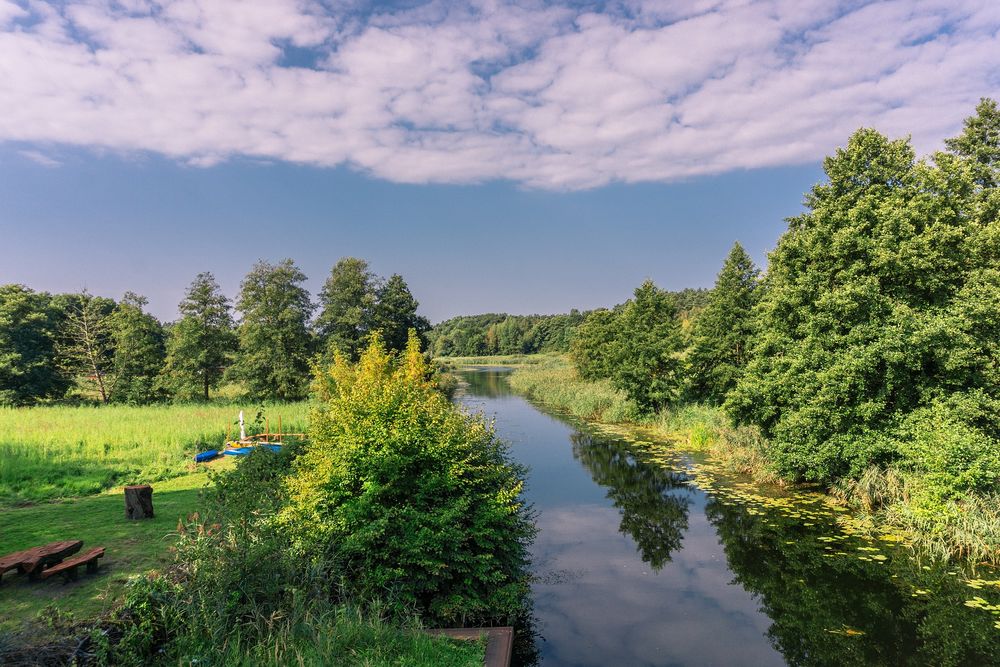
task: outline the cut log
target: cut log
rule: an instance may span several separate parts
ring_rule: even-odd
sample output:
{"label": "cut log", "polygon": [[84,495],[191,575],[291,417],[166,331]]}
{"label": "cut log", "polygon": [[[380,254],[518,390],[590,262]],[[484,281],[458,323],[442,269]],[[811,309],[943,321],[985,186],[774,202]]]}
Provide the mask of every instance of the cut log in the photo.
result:
{"label": "cut log", "polygon": [[147,485],[136,485],[124,487],[125,503],[125,512],[127,518],[133,520],[153,518],[154,514],[152,496],[153,490],[151,486]]}

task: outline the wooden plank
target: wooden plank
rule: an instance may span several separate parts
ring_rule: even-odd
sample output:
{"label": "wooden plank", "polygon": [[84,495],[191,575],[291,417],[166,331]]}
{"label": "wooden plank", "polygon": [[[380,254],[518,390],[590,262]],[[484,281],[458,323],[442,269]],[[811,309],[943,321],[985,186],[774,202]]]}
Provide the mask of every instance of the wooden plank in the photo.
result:
{"label": "wooden plank", "polygon": [[508,626],[480,628],[458,628],[430,629],[425,632],[429,634],[443,636],[458,640],[478,640],[485,634],[487,638],[487,642],[484,660],[484,667],[509,667],[512,658],[513,628]]}
{"label": "wooden plank", "polygon": [[82,554],[63,561],[58,564],[44,570],[39,574],[39,578],[43,580],[60,573],[64,574],[68,579],[75,578],[75,569],[81,565],[86,564],[88,571],[92,572],[96,570],[97,560],[105,555],[105,547],[96,547]]}

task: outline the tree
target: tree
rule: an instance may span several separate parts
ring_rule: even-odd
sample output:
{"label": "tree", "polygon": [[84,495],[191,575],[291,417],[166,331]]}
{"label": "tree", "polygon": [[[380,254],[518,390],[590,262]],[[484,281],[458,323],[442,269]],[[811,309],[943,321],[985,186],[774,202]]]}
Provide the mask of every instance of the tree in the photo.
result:
{"label": "tree", "polygon": [[306,394],[309,378],[309,361],[312,344],[308,324],[313,307],[308,293],[301,285],[307,278],[290,258],[275,264],[261,261],[256,264],[242,282],[237,308],[243,316],[238,327],[239,352],[236,362],[231,369],[232,377],[245,383],[248,390],[254,397],[287,400],[303,398]]}
{"label": "tree", "polygon": [[310,439],[286,484],[287,503],[279,522],[292,535],[296,556],[310,561],[331,560],[343,568],[346,592],[365,600],[392,590],[392,603],[405,610],[418,610],[426,618],[439,623],[507,622],[522,611],[527,587],[526,555],[534,530],[529,511],[520,499],[524,470],[509,459],[505,447],[485,419],[462,412],[427,379],[429,372],[414,331],[402,355],[391,356],[376,336],[354,366],[341,356],[315,377],[316,407],[311,420]]}
{"label": "tree", "polygon": [[117,378],[114,366],[114,348],[108,319],[115,307],[115,301],[102,297],[95,297],[85,290],[79,294],[65,296],[61,299],[65,305],[58,350],[63,370],[72,378],[82,377],[85,383],[90,384],[102,403],[110,402]]}
{"label": "tree", "polygon": [[614,311],[599,309],[591,312],[577,329],[571,343],[570,355],[581,377],[588,380],[608,378],[612,375],[612,351],[619,331],[618,322],[620,307]]}
{"label": "tree", "polygon": [[977,181],[985,187],[995,188],[998,184],[997,171],[1000,167],[1000,109],[994,99],[982,98],[976,108],[976,115],[965,119],[962,133],[957,137],[945,140],[947,147],[955,154],[963,158],[973,166]]}
{"label": "tree", "polygon": [[[858,475],[867,467],[895,462],[922,472],[953,470],[981,470],[976,485],[997,477],[996,422],[1000,384],[997,361],[1000,229],[986,202],[996,200],[982,176],[980,156],[989,151],[972,150],[967,142],[950,142],[970,155],[938,154],[932,162],[917,162],[907,140],[891,141],[873,130],[858,130],[845,147],[824,162],[827,181],[814,187],[807,199],[807,212],[793,219],[770,258],[763,296],[755,312],[758,321],[751,361],[725,405],[737,421],[758,425],[771,442],[771,455],[781,472],[791,477],[822,481]],[[978,440],[982,447],[972,452],[964,444]]]}
{"label": "tree", "polygon": [[759,271],[738,241],[732,248],[717,278],[714,288],[709,295],[707,304],[695,321],[692,344],[687,359],[689,384],[688,391],[693,399],[720,403],[734,386],[749,358],[749,347],[752,334],[752,311],[758,296]]}
{"label": "tree", "polygon": [[363,348],[371,327],[376,298],[375,277],[365,260],[352,257],[344,257],[333,267],[319,295],[320,313],[315,324],[315,331],[325,352],[339,351],[351,359],[356,359]]}
{"label": "tree", "polygon": [[218,385],[236,346],[230,303],[209,271],[196,276],[178,307],[182,318],[169,329],[166,363],[161,378],[161,384],[170,390],[176,397],[188,399],[198,397],[209,401],[210,390]]}
{"label": "tree", "polygon": [[390,351],[399,351],[405,349],[409,331],[413,329],[422,341],[430,327],[429,321],[417,314],[418,303],[413,296],[403,278],[398,274],[393,274],[377,291],[377,300],[373,311],[372,324],[373,330],[379,331],[386,346]]}
{"label": "tree", "polygon": [[161,395],[156,383],[163,366],[165,356],[163,327],[157,319],[142,311],[149,301],[133,292],[126,293],[107,319],[108,334],[113,351],[111,371],[114,377],[114,383],[109,400],[140,404],[151,402]]}
{"label": "tree", "polygon": [[633,299],[626,303],[616,321],[617,335],[610,351],[612,384],[627,394],[645,412],[650,413],[679,398],[682,383],[680,353],[683,348],[683,340],[674,296],[658,288],[647,279],[634,293]]}
{"label": "tree", "polygon": [[69,384],[56,367],[56,342],[58,333],[59,315],[48,294],[35,292],[22,285],[10,284],[0,286],[0,405],[27,405],[42,399],[61,397]]}

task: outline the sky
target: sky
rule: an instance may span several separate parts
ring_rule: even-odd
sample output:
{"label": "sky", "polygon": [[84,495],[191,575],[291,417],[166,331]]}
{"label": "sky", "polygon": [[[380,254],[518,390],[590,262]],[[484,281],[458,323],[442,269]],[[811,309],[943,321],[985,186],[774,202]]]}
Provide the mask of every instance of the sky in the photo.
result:
{"label": "sky", "polygon": [[402,273],[431,321],[472,312],[561,312],[620,303],[647,276],[667,289],[710,286],[732,242],[739,239],[761,264],[812,184],[822,178],[821,161],[862,125],[911,140],[920,155],[939,149],[983,96],[1000,97],[1000,3],[990,0],[905,1],[733,0],[586,2],[367,3],[306,0],[138,0],[73,2],[0,0],[0,282],[18,282],[45,291],[141,292],[156,315],[170,321],[188,283],[198,271],[212,270],[231,297],[254,260],[292,257],[307,274],[314,294],[338,257],[366,257],[378,274]]}

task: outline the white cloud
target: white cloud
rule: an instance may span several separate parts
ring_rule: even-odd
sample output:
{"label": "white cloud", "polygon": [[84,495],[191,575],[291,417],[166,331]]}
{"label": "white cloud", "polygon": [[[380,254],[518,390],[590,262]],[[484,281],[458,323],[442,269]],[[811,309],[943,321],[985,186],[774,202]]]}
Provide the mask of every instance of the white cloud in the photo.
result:
{"label": "white cloud", "polygon": [[0,0],[0,141],[159,152],[193,165],[209,166],[236,155],[328,166],[346,164],[381,178],[406,182],[469,182],[505,178],[540,188],[581,188],[613,182],[662,181],[730,170],[817,161],[864,124],[894,135],[912,134],[919,150],[931,150],[956,129],[981,96],[1000,93],[1000,11],[993,2],[968,0],[885,1],[724,0],[693,2],[627,2],[601,13],[584,13],[561,6],[485,2],[469,7],[440,2],[392,12],[344,2],[334,10],[316,0],[150,0],[10,3]]}
{"label": "white cloud", "polygon": [[56,167],[61,165],[61,162],[39,151],[30,149],[18,151],[21,156],[39,165],[46,167]]}

